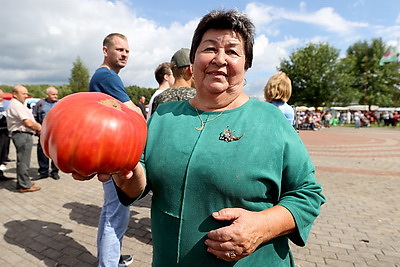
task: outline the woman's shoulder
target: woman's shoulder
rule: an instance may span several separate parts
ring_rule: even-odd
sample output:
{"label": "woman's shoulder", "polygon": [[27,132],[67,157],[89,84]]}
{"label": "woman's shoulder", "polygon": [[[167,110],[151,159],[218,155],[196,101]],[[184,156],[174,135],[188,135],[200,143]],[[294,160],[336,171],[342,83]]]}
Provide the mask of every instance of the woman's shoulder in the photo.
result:
{"label": "woman's shoulder", "polygon": [[157,108],[155,112],[157,115],[161,116],[169,113],[170,114],[187,113],[190,109],[190,105],[188,102],[188,100],[183,100],[181,101],[171,101],[163,103],[160,104]]}

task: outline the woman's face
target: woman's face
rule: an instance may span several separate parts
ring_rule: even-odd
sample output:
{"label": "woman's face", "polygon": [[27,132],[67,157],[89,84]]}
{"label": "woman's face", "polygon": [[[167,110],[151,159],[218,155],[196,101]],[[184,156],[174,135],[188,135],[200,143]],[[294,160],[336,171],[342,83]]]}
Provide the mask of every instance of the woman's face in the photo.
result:
{"label": "woman's face", "polygon": [[222,29],[210,29],[204,34],[195,54],[193,68],[193,72],[196,88],[199,94],[219,94],[223,93],[232,94],[239,94],[242,90],[244,84],[245,70],[245,57],[244,44],[241,36],[232,30]]}

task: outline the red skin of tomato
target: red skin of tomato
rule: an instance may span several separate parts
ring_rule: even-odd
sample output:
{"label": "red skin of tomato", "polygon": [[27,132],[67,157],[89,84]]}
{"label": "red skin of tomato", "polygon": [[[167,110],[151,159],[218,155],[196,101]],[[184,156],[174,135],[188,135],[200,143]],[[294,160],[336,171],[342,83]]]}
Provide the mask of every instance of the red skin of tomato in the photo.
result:
{"label": "red skin of tomato", "polygon": [[[44,153],[53,160],[56,166],[65,173],[75,172],[83,176],[90,176],[100,173],[113,173],[132,170],[138,162],[145,146],[147,135],[147,126],[143,117],[116,99],[106,94],[98,92],[80,92],[64,97],[50,110],[43,121],[40,140]],[[109,107],[100,101],[109,100],[116,106],[120,105],[120,110],[114,107]]]}

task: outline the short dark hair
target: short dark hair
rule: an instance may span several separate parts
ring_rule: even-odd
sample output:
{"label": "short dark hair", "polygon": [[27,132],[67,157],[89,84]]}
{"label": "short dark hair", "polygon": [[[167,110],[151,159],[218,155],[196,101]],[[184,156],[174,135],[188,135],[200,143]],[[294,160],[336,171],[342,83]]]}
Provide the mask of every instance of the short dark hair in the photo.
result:
{"label": "short dark hair", "polygon": [[250,20],[247,16],[233,9],[227,11],[223,10],[214,10],[205,15],[200,21],[194,33],[191,46],[190,53],[190,60],[193,65],[196,51],[199,46],[205,32],[211,29],[230,29],[239,34],[243,39],[244,43],[245,57],[245,70],[249,69],[252,65],[253,55],[253,51],[255,28],[254,24]]}
{"label": "short dark hair", "polygon": [[113,42],[114,37],[118,37],[124,40],[127,40],[126,36],[122,35],[124,34],[116,33],[112,33],[108,35],[104,38],[103,42],[103,46],[110,47],[112,44],[112,40]]}
{"label": "short dark hair", "polygon": [[157,67],[154,74],[155,74],[155,78],[158,83],[160,84],[163,82],[165,74],[172,75],[171,64],[170,62],[164,62],[157,66]]}

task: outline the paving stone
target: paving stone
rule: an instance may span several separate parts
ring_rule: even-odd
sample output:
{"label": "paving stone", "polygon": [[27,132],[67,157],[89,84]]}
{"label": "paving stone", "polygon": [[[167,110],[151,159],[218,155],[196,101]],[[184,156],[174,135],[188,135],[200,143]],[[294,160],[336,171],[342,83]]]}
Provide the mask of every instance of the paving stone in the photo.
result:
{"label": "paving stone", "polygon": [[[400,129],[384,128],[363,128],[359,130],[345,127],[332,127],[318,131],[300,131],[299,135],[305,144],[315,165],[318,182],[322,184],[327,203],[322,207],[320,216],[315,223],[305,247],[291,246],[298,267],[332,266],[379,266],[400,267],[400,235],[398,195],[400,188]],[[74,266],[97,266],[96,251],[97,225],[103,199],[102,185],[95,179],[84,182],[74,181],[69,174],[61,173],[61,180],[43,179],[36,182],[43,189],[37,192],[22,194],[15,190],[15,180],[0,183],[0,193],[2,197],[2,204],[0,208],[0,233],[3,237],[0,241],[0,266]],[[122,250],[123,254],[132,254],[135,260],[131,267],[151,266],[152,244],[150,225],[150,212],[151,194],[131,207],[131,218],[128,230],[124,238]],[[36,146],[32,151],[31,173],[36,174],[38,166],[36,160]],[[15,177],[15,162],[10,162],[5,173],[7,177]],[[15,150],[11,144],[11,158],[15,158]]]}

